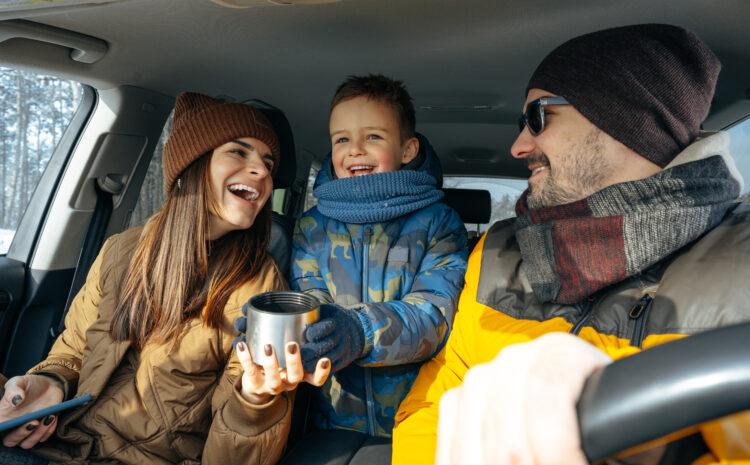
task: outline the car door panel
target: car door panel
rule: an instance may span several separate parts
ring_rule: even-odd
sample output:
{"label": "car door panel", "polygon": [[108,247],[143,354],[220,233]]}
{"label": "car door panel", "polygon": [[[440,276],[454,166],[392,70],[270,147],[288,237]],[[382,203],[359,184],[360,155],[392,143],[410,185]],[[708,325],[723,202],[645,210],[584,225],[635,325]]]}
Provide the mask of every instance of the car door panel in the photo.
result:
{"label": "car door panel", "polygon": [[123,184],[103,238],[125,229],[134,206],[155,145],[174,101],[171,97],[130,86],[96,92],[91,90],[89,111],[79,119],[78,130],[70,131],[69,145],[58,150],[68,150],[54,166],[46,171],[8,253],[7,264],[0,262],[0,287],[11,296],[9,307],[0,314],[0,371],[7,376],[20,374],[43,359],[54,339],[54,330],[63,316],[72,280],[96,200],[94,185],[98,177],[113,177]]}

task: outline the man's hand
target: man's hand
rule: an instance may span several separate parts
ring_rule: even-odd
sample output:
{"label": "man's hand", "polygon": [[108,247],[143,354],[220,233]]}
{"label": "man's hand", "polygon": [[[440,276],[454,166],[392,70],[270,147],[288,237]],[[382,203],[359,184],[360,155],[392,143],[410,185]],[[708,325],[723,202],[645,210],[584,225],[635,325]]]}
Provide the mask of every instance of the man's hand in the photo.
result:
{"label": "man's hand", "polygon": [[[0,403],[0,421],[8,420],[62,402],[64,394],[60,383],[49,377],[38,375],[26,375],[11,378],[5,385],[5,391]],[[2,444],[7,447],[19,446],[25,449],[29,449],[38,443],[46,441],[55,431],[57,424],[57,415],[51,415],[47,417],[31,421],[7,433],[3,438]]]}
{"label": "man's hand", "polygon": [[574,336],[563,333],[551,333],[530,342],[507,347],[491,362],[475,366],[468,371],[462,385],[445,393],[440,402],[436,465],[454,464],[575,465],[588,463],[581,449],[576,409],[576,404],[586,379],[594,370],[611,362],[611,358],[593,346]]}

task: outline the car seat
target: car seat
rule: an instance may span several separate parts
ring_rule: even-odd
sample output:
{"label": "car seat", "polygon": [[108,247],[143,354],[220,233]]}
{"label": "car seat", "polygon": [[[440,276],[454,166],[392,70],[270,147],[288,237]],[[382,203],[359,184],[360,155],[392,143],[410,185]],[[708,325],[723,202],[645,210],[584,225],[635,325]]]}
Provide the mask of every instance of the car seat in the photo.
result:
{"label": "car seat", "polygon": [[[486,190],[474,189],[444,188],[445,197],[443,198],[443,202],[452,208],[457,211],[462,221],[466,224],[486,224],[490,222],[491,218],[492,209],[490,192]],[[470,254],[473,249],[479,240],[479,236],[478,231],[469,231],[467,246]]]}
{"label": "car seat", "polygon": [[[296,177],[296,152],[291,127],[285,115],[280,109],[261,100],[254,99],[244,102],[260,110],[266,117],[273,127],[279,140],[280,150],[280,158],[279,169],[274,178],[274,189],[282,189],[291,187]],[[284,277],[288,277],[291,257],[291,241],[295,218],[272,211],[272,221],[268,247],[268,251],[276,261]]]}

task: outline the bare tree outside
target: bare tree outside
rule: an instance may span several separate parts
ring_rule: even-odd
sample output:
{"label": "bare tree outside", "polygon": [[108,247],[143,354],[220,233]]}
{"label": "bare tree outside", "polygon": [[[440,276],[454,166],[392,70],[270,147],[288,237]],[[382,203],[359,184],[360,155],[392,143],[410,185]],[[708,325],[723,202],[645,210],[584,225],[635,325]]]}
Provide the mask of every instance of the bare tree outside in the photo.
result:
{"label": "bare tree outside", "polygon": [[82,89],[80,83],[26,71],[0,67],[0,254],[6,253],[28,203],[55,149],[63,135],[81,101]]}
{"label": "bare tree outside", "polygon": [[163,129],[159,140],[156,146],[145,178],[142,185],[138,201],[131,216],[130,223],[130,227],[137,226],[143,224],[155,213],[160,210],[166,199],[163,171],[163,164],[162,160],[164,147],[172,128],[173,115],[170,115]]}

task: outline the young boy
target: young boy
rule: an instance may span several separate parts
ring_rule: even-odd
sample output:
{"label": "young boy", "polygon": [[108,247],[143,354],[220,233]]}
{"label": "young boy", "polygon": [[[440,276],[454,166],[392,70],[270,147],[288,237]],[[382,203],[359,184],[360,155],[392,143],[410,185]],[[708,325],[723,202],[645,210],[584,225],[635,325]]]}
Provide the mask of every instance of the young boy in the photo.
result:
{"label": "young boy", "polygon": [[331,376],[317,394],[314,422],[317,428],[354,430],[374,436],[390,437],[397,408],[410,388],[422,362],[434,356],[447,340],[467,264],[466,230],[457,213],[440,201],[442,176],[438,158],[425,138],[415,133],[415,116],[411,98],[400,82],[378,75],[351,77],[340,85],[331,103],[330,128],[332,151],[317,177],[314,192],[319,204],[299,217],[293,239],[291,288],[314,295],[323,303],[321,319],[306,330],[307,343],[300,348],[305,369],[311,370],[320,357],[331,359]]}

